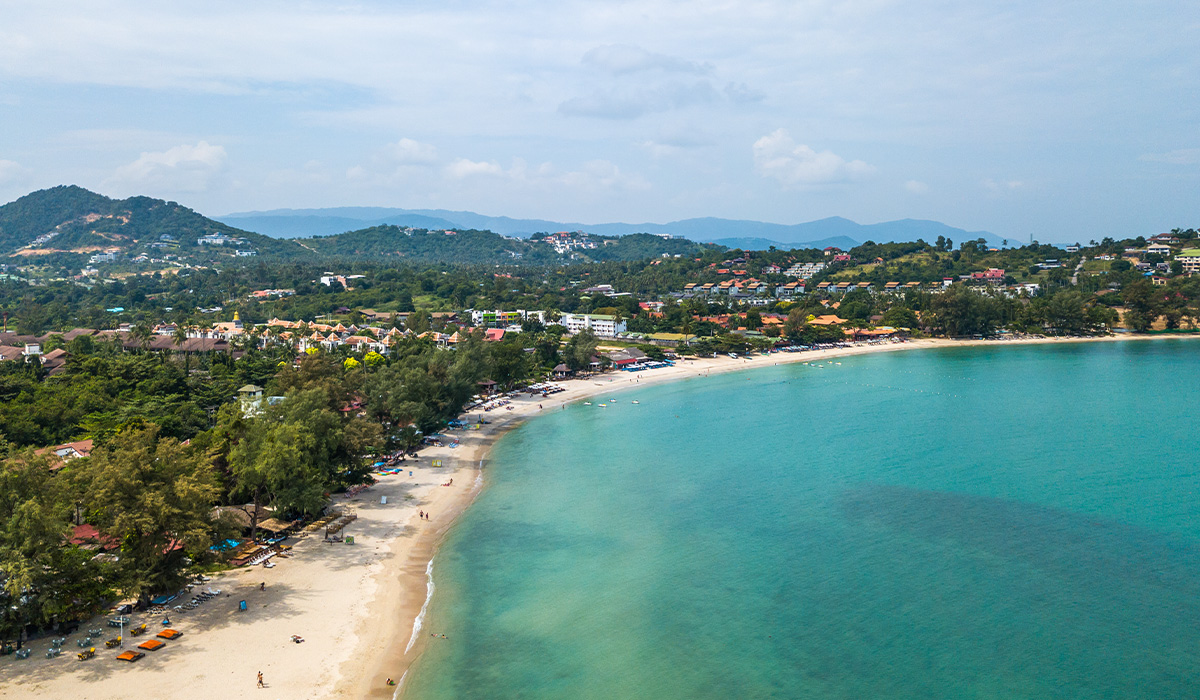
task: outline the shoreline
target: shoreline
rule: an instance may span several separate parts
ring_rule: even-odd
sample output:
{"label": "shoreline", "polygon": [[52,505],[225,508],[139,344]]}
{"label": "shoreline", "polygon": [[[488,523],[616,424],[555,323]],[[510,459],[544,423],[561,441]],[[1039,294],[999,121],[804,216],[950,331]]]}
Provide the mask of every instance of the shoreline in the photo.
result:
{"label": "shoreline", "polygon": [[[1193,335],[1120,335],[1091,338],[1026,338],[1007,340],[928,339],[734,359],[726,357],[681,360],[673,367],[630,374],[617,372],[557,383],[567,390],[544,399],[536,397],[512,399],[512,410],[470,411],[491,421],[480,429],[455,432],[461,446],[424,448],[417,461],[407,463],[403,474],[379,476],[376,484],[352,497],[335,496],[334,504],[353,507],[360,517],[346,531],[357,539],[356,545],[325,545],[318,533],[295,542],[292,556],[276,560],[275,568],[248,567],[222,572],[199,588],[220,588],[223,594],[192,611],[172,615],[173,626],[186,636],[132,665],[114,663],[114,652],[97,642],[97,658],[83,663],[74,659],[76,635],[71,635],[60,658],[44,659],[48,639],[32,641],[34,656],[28,659],[0,658],[0,697],[97,699],[136,694],[175,698],[183,687],[197,697],[264,698],[255,687],[255,673],[261,669],[275,698],[387,698],[403,695],[403,686],[386,686],[387,677],[400,682],[424,653],[431,621],[428,617],[412,645],[414,623],[427,599],[427,572],[452,526],[486,486],[485,472],[493,446],[509,431],[537,415],[585,399],[626,389],[758,368],[893,351],[971,347],[1197,338]],[[134,620],[158,628],[158,620],[141,612]],[[431,511],[431,521],[417,519],[417,510]],[[293,633],[305,637],[302,645],[289,642]],[[236,611],[240,599],[249,603],[247,612]],[[142,640],[128,639],[126,649]]]}
{"label": "shoreline", "polygon": [[[604,394],[650,385],[772,366],[807,362],[819,358],[832,358],[906,350],[959,348],[964,347],[1088,343],[1092,342],[1198,338],[1197,334],[1171,334],[1149,335],[1118,334],[1098,337],[1036,337],[1002,340],[923,339],[814,351],[773,354],[740,361],[725,357],[680,360],[674,368],[639,373],[638,377],[647,381],[621,382],[611,374],[559,382],[560,386],[572,385],[567,390],[539,402],[533,399],[517,399],[527,406],[540,403],[545,408],[521,411],[519,407],[513,411],[501,430],[487,436],[486,444],[475,446],[480,452],[476,465],[483,465],[492,448],[506,433],[539,414],[551,409]],[[391,649],[380,662],[368,675],[373,679],[357,697],[380,698],[404,698],[404,681],[422,654],[427,637],[421,636],[411,648],[396,649],[401,640],[406,647],[409,627],[402,626],[389,645]],[[444,538],[457,519],[482,491],[485,484],[481,483],[439,532],[436,542],[425,551],[412,551],[404,567],[403,579],[408,582],[406,598],[413,598],[412,592],[425,580],[427,568],[434,560]],[[402,620],[415,620],[426,600],[422,597],[415,607],[406,606]],[[385,684],[388,677],[397,680],[397,687],[390,688]],[[474,471],[479,478],[484,478],[480,466]],[[425,617],[423,629],[428,630],[429,619]]]}

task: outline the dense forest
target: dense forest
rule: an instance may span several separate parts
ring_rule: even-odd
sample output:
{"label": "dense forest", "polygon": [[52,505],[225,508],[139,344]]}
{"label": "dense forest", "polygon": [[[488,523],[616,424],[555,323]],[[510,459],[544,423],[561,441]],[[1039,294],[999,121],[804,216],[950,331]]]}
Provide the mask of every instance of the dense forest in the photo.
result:
{"label": "dense forest", "polygon": [[[398,448],[412,449],[420,439],[458,415],[486,376],[507,387],[535,378],[544,367],[563,362],[584,368],[597,348],[595,338],[584,332],[561,344],[561,327],[496,343],[485,343],[480,332],[467,337],[454,352],[438,350],[432,341],[407,338],[386,357],[371,353],[360,361],[341,353],[308,353],[296,361],[293,349],[279,345],[250,346],[238,361],[221,352],[195,358],[175,353],[124,352],[107,343],[73,342],[66,372],[47,381],[36,363],[0,363],[3,407],[0,417],[0,640],[15,638],[24,631],[80,619],[119,595],[146,600],[157,593],[175,591],[191,573],[219,564],[221,556],[209,547],[234,533],[228,522],[210,517],[216,505],[270,506],[279,517],[302,518],[321,512],[329,494],[368,481],[372,455]],[[66,543],[72,527],[85,522],[121,547],[119,560],[107,561]],[[36,446],[85,437],[93,441],[92,455],[59,464]],[[251,411],[236,399],[239,385],[259,381],[276,400]]]}

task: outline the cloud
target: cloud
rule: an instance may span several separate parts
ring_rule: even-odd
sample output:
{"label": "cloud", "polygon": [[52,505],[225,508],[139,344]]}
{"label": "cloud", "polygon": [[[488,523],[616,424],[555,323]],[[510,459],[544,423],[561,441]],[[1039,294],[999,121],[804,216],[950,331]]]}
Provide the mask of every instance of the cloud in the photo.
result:
{"label": "cloud", "polygon": [[0,159],[0,185],[6,184],[14,182],[24,174],[26,169],[15,161],[10,160]]}
{"label": "cloud", "polygon": [[745,83],[739,83],[729,82],[722,91],[730,102],[737,104],[745,104],[759,102],[766,98],[766,93],[752,88]]}
{"label": "cloud", "polygon": [[617,75],[621,75],[652,70],[697,74],[706,74],[712,71],[712,65],[692,62],[684,59],[663,54],[650,52],[638,46],[623,44],[615,44],[595,47],[583,55],[582,63]]}
{"label": "cloud", "polygon": [[915,180],[910,180],[904,183],[904,189],[909,192],[915,194],[926,194],[929,190],[929,184]]}
{"label": "cloud", "polygon": [[1142,155],[1139,159],[1143,161],[1164,163],[1178,165],[1191,165],[1200,164],[1200,148],[1190,148],[1169,151],[1164,153]]}
{"label": "cloud", "polygon": [[587,162],[580,170],[564,173],[559,179],[562,183],[574,188],[589,190],[625,190],[642,191],[651,189],[651,184],[639,175],[629,175],[622,172],[617,165],[605,160],[595,160]]}
{"label": "cloud", "polygon": [[203,140],[194,145],[183,144],[161,152],[143,152],[137,160],[116,170],[107,183],[141,192],[149,191],[200,192],[207,190],[213,180],[225,167],[227,156],[224,147],[211,145]]}
{"label": "cloud", "polygon": [[1025,183],[1019,180],[997,181],[988,177],[981,183],[991,196],[1001,196],[1007,193],[1015,191],[1024,187]]}
{"label": "cloud", "polygon": [[640,175],[625,173],[615,164],[606,160],[590,160],[577,169],[564,171],[547,162],[531,167],[523,158],[514,158],[510,167],[506,169],[494,161],[474,161],[464,158],[458,158],[444,168],[445,175],[454,180],[465,180],[478,176],[486,176],[503,182],[506,186],[524,190],[548,192],[564,188],[584,192],[615,191],[643,191],[651,188],[651,184]]}
{"label": "cloud", "polygon": [[761,176],[775,178],[786,186],[799,187],[851,182],[863,179],[875,173],[876,168],[860,160],[849,161],[829,151],[818,152],[805,144],[796,144],[785,129],[779,129],[755,141],[753,148],[755,167]]}
{"label": "cloud", "polygon": [[265,185],[273,187],[277,186],[296,187],[330,184],[333,180],[330,170],[317,160],[309,160],[300,169],[292,168],[279,169],[269,172],[264,179]]}
{"label": "cloud", "polygon": [[422,143],[409,138],[403,138],[396,142],[387,145],[384,150],[386,156],[397,163],[408,165],[429,165],[435,163],[438,158],[438,152],[436,147],[430,144]]}
{"label": "cloud", "polygon": [[446,166],[445,170],[446,174],[453,178],[460,179],[482,175],[495,176],[504,174],[503,168],[497,163],[493,161],[474,161],[464,158],[458,158]]}
{"label": "cloud", "polygon": [[633,119],[650,113],[663,112],[689,106],[714,102],[719,99],[718,93],[706,79],[694,82],[682,82],[674,81],[654,86],[647,86],[625,91],[601,91],[588,96],[572,98],[560,104],[558,110],[562,115],[618,119]]}

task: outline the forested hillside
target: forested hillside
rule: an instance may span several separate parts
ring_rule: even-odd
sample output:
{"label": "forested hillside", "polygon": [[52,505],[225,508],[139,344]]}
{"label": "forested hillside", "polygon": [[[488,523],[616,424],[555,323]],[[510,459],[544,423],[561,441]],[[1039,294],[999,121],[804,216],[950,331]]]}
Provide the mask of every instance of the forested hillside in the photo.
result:
{"label": "forested hillside", "polygon": [[[49,260],[57,264],[77,264],[94,253],[117,249],[125,257],[146,253],[161,256],[174,254],[186,259],[211,260],[234,256],[236,248],[240,248],[278,257],[290,257],[304,251],[293,243],[239,230],[207,218],[180,204],[142,196],[119,200],[109,198],[76,186],[60,186],[35,192],[0,207],[0,255],[31,260]],[[202,236],[223,236],[232,240],[222,245],[203,245],[197,242]]]}

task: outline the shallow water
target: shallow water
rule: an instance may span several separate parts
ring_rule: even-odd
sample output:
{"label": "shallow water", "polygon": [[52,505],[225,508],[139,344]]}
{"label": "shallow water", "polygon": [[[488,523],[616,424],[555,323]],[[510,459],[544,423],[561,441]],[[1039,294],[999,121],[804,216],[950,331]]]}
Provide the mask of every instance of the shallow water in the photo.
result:
{"label": "shallow water", "polygon": [[506,436],[494,451],[486,490],[456,526],[434,567],[437,591],[424,628],[449,637],[433,641],[407,680],[405,698],[1193,698],[1200,676],[1200,517],[1191,407],[1200,385],[1200,346],[1187,341],[1160,341],[906,352],[840,359],[840,365],[773,367],[624,392],[607,409],[576,405],[537,419]]}

